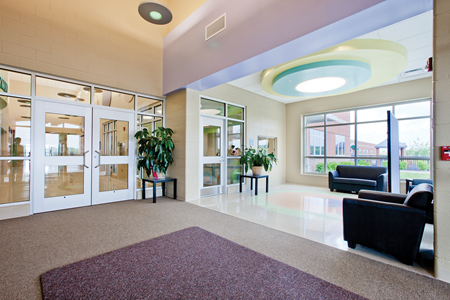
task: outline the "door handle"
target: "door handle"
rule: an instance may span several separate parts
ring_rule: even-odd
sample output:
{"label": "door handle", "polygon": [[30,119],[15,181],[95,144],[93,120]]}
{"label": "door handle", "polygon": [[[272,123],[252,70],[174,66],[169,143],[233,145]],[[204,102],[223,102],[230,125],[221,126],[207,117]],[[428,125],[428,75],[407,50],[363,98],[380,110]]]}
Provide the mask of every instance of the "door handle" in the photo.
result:
{"label": "door handle", "polygon": [[94,167],[97,168],[100,166],[100,162],[101,154],[99,151],[95,150],[95,152],[99,155],[98,164],[98,165]]}
{"label": "door handle", "polygon": [[89,154],[89,150],[85,152],[84,151],[83,158],[83,164],[85,168],[90,168],[86,165],[85,160],[85,156],[88,152]]}

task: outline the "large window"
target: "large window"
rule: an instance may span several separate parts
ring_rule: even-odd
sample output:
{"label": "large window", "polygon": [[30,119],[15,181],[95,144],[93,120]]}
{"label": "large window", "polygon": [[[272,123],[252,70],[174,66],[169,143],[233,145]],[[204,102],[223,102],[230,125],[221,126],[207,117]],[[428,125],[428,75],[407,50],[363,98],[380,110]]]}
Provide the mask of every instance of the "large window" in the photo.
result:
{"label": "large window", "polygon": [[335,170],[337,165],[350,165],[387,166],[387,110],[393,112],[399,122],[400,150],[400,173],[402,179],[430,178],[430,129],[431,105],[430,100],[423,100],[396,104],[334,112],[323,113],[305,116],[303,120],[304,124],[304,159],[303,172],[325,174],[329,171]]}

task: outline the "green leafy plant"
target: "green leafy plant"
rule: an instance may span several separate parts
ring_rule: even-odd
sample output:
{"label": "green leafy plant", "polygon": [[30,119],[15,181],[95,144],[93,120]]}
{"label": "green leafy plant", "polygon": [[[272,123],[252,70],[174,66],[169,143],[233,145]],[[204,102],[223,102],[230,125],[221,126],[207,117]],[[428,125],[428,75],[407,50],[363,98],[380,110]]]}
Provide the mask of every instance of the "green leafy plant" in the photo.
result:
{"label": "green leafy plant", "polygon": [[143,130],[136,132],[135,137],[138,141],[138,155],[139,157],[137,166],[145,171],[149,177],[152,172],[155,178],[157,172],[166,174],[168,167],[174,162],[172,152],[175,147],[172,138],[173,130],[169,128],[159,127],[150,133],[146,127]]}
{"label": "green leafy plant", "polygon": [[254,166],[264,166],[265,171],[272,170],[273,164],[277,164],[278,160],[276,156],[272,153],[268,154],[266,150],[261,148],[255,149],[251,148],[245,148],[241,156],[240,162],[244,167],[246,173]]}

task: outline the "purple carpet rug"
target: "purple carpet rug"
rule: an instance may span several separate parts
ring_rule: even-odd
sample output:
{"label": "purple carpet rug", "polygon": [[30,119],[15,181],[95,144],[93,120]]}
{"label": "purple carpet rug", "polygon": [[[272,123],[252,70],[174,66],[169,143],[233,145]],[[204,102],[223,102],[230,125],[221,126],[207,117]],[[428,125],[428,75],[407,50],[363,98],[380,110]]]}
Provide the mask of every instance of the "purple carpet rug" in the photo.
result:
{"label": "purple carpet rug", "polygon": [[49,271],[41,276],[43,299],[365,299],[365,298],[254,251],[197,227],[192,227],[123,248]]}

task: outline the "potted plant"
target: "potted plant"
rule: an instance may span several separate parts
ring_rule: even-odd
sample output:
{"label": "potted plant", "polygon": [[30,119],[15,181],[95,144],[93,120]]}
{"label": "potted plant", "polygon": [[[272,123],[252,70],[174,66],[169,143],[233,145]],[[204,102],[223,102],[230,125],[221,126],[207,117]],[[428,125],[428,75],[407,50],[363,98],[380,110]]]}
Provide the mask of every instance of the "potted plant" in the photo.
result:
{"label": "potted plant", "polygon": [[172,138],[173,130],[169,128],[159,127],[150,133],[146,127],[143,130],[136,132],[135,137],[138,141],[138,169],[142,168],[150,178],[151,173],[157,180],[158,178],[157,173],[162,173],[164,178],[168,168],[174,162],[172,152],[175,147]]}
{"label": "potted plant", "polygon": [[274,163],[277,164],[278,158],[272,153],[268,154],[266,150],[261,148],[255,149],[251,148],[245,148],[243,152],[241,157],[240,162],[244,167],[246,174],[250,168],[252,172],[255,176],[261,175],[263,167],[266,172],[272,169]]}

